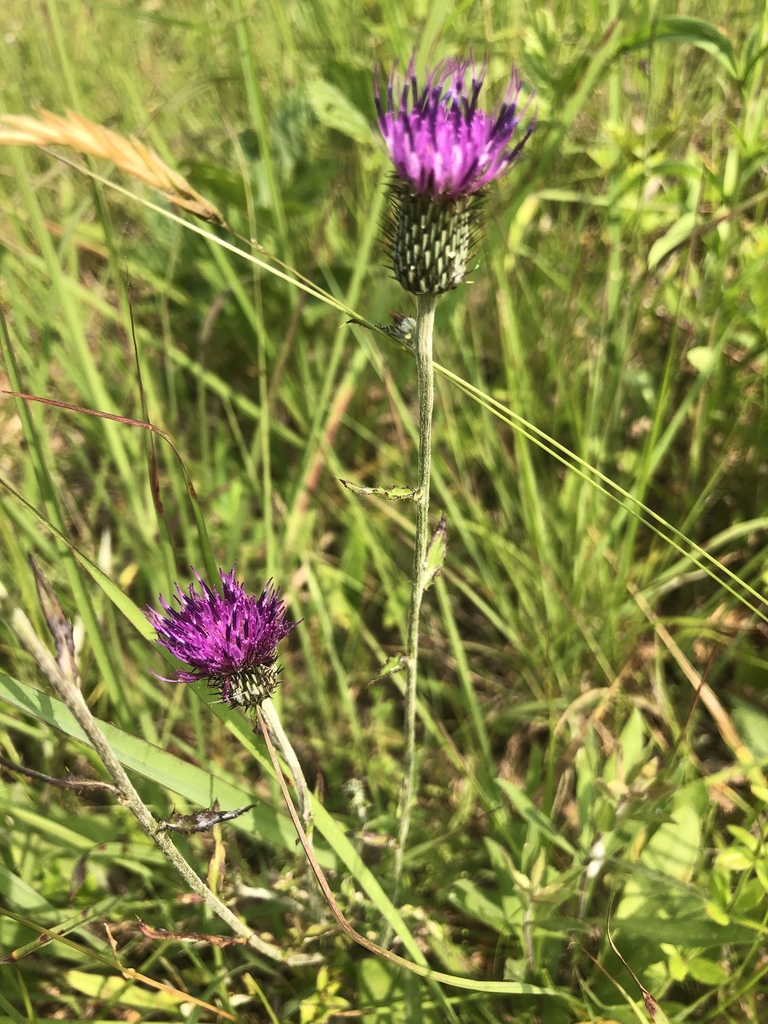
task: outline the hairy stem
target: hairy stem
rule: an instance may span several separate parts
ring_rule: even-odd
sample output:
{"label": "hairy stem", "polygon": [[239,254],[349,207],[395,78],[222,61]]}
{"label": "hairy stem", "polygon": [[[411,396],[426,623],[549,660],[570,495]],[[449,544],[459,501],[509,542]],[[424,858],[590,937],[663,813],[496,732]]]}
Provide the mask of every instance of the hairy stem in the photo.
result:
{"label": "hairy stem", "polygon": [[312,821],[312,812],[310,791],[300,763],[293,747],[283,727],[275,706],[271,698],[266,698],[260,705],[261,714],[269,729],[273,742],[286,763],[295,783],[299,807],[299,812],[304,829],[307,833],[311,835]]}
{"label": "hairy stem", "polygon": [[418,647],[421,604],[424,588],[425,562],[430,537],[429,532],[432,414],[434,398],[433,333],[436,295],[428,294],[419,296],[417,321],[414,343],[416,353],[419,418],[418,472],[416,500],[416,530],[405,658],[407,676],[404,707],[405,725],[404,773],[399,806],[399,829],[394,861],[394,888],[396,893],[401,877],[405,850],[417,788],[416,715],[418,671]]}

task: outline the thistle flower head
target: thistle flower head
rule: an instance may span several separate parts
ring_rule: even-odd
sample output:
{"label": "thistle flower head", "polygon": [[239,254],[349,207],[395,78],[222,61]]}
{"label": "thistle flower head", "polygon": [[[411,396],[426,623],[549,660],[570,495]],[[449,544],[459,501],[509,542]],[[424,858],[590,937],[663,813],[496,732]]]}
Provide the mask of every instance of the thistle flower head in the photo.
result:
{"label": "thistle flower head", "polygon": [[[467,61],[449,60],[437,65],[427,77],[425,87],[419,91],[412,57],[398,103],[395,99],[395,69],[390,77],[387,92],[387,110],[383,107],[376,76],[375,97],[379,126],[399,179],[416,193],[432,199],[456,199],[473,194],[508,171],[533,130],[532,123],[513,147],[509,147],[524,112],[517,109],[521,85],[517,71],[513,68],[505,100],[493,116],[478,108],[478,101],[485,78],[486,62],[478,73],[473,58]],[[466,76],[471,67],[471,83],[467,89]]]}
{"label": "thistle flower head", "polygon": [[[376,71],[374,91],[379,127],[396,172],[390,189],[393,202],[392,221],[386,226],[395,276],[406,289],[417,294],[445,292],[457,286],[464,277],[476,233],[476,215],[482,188],[508,172],[534,128],[532,120],[515,142],[516,132],[527,107],[519,110],[520,78],[513,68],[506,96],[493,115],[478,107],[486,70],[486,61],[478,72],[473,57],[466,61],[449,60],[437,65],[427,76],[424,88],[419,90],[412,57],[399,95],[396,99],[396,68],[390,77],[384,102],[380,90]],[[467,86],[467,72],[472,76]]]}
{"label": "thistle flower head", "polygon": [[197,572],[193,571],[199,585],[191,584],[185,593],[177,583],[175,597],[179,607],[171,607],[161,595],[159,599],[164,615],[149,607],[144,612],[157,632],[157,641],[190,668],[178,670],[171,681],[192,682],[207,679],[221,692],[222,700],[230,706],[257,707],[277,687],[276,646],[298,624],[285,619],[286,605],[269,582],[259,597],[249,595],[236,579],[234,566],[230,574],[220,570],[221,592],[205,583]]}

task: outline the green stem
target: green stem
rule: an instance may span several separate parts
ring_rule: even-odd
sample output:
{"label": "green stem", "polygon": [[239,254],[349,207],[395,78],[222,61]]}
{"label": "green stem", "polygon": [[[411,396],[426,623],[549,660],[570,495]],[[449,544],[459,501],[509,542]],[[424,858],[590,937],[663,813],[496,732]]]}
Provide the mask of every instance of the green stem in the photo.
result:
{"label": "green stem", "polygon": [[436,294],[419,295],[417,321],[414,343],[416,353],[419,418],[418,478],[416,498],[416,530],[405,658],[407,674],[405,697],[405,728],[404,772],[399,809],[399,829],[394,861],[394,890],[398,889],[417,786],[416,718],[418,668],[418,650],[420,615],[424,586],[425,564],[429,540],[429,517],[432,415],[434,397],[433,332]]}

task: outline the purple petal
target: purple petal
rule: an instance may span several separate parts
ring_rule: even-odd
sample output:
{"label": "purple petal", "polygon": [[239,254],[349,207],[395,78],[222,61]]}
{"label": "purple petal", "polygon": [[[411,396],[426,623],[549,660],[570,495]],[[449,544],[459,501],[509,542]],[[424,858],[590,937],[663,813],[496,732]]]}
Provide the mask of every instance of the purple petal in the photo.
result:
{"label": "purple petal", "polygon": [[[395,98],[396,66],[389,79],[385,103],[380,94],[377,68],[374,77],[374,94],[379,127],[397,174],[415,193],[435,199],[449,200],[471,195],[507,172],[535,127],[532,121],[515,145],[510,145],[528,106],[519,111],[518,102],[521,86],[518,74],[513,67],[504,102],[493,115],[479,109],[478,105],[487,67],[487,59],[478,72],[473,56],[468,61],[449,60],[437,65],[427,76],[424,88],[419,90],[412,56],[397,102]],[[471,74],[469,89],[466,84],[468,70]]]}

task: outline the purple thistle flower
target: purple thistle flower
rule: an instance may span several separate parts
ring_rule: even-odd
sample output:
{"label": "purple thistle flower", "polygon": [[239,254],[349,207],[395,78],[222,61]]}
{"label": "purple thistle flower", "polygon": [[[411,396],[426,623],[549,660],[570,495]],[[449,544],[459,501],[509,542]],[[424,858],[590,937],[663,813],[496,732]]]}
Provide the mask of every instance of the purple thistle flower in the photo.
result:
{"label": "purple thistle flower", "polygon": [[191,682],[209,679],[221,692],[223,702],[231,706],[259,706],[277,687],[276,646],[298,624],[285,619],[286,605],[269,582],[259,597],[248,595],[235,577],[235,566],[229,574],[220,569],[221,592],[208,586],[193,568],[200,589],[193,583],[185,593],[176,583],[176,598],[180,608],[172,608],[161,595],[159,601],[165,614],[148,607],[144,613],[157,632],[157,642],[168,649],[178,660],[190,666],[189,670],[179,669],[170,681]]}
{"label": "purple thistle flower", "polygon": [[[533,123],[529,124],[524,135],[512,149],[508,148],[525,110],[518,112],[518,100],[522,84],[514,67],[505,99],[493,117],[477,106],[485,76],[487,60],[478,75],[473,58],[467,61],[451,60],[440,63],[428,76],[424,89],[419,93],[413,57],[410,62],[398,105],[394,97],[395,69],[390,78],[387,91],[387,112],[382,106],[376,74],[375,99],[380,129],[399,178],[417,194],[434,199],[455,199],[475,193],[485,185],[506,174],[533,130]],[[465,85],[466,72],[472,67],[471,87],[467,93]]]}
{"label": "purple thistle flower", "polygon": [[[437,65],[427,76],[424,88],[419,90],[412,57],[399,98],[395,99],[395,69],[390,77],[386,94],[386,109],[380,94],[377,69],[374,80],[374,92],[380,130],[396,171],[391,188],[392,217],[385,227],[395,276],[406,289],[417,294],[445,292],[457,286],[464,277],[476,235],[474,223],[483,187],[507,173],[535,128],[532,119],[514,146],[512,142],[527,106],[519,110],[520,78],[513,68],[505,99],[492,116],[477,107],[485,77],[486,60],[478,73],[474,61],[448,60]],[[471,83],[467,89],[466,77],[471,68]]]}

